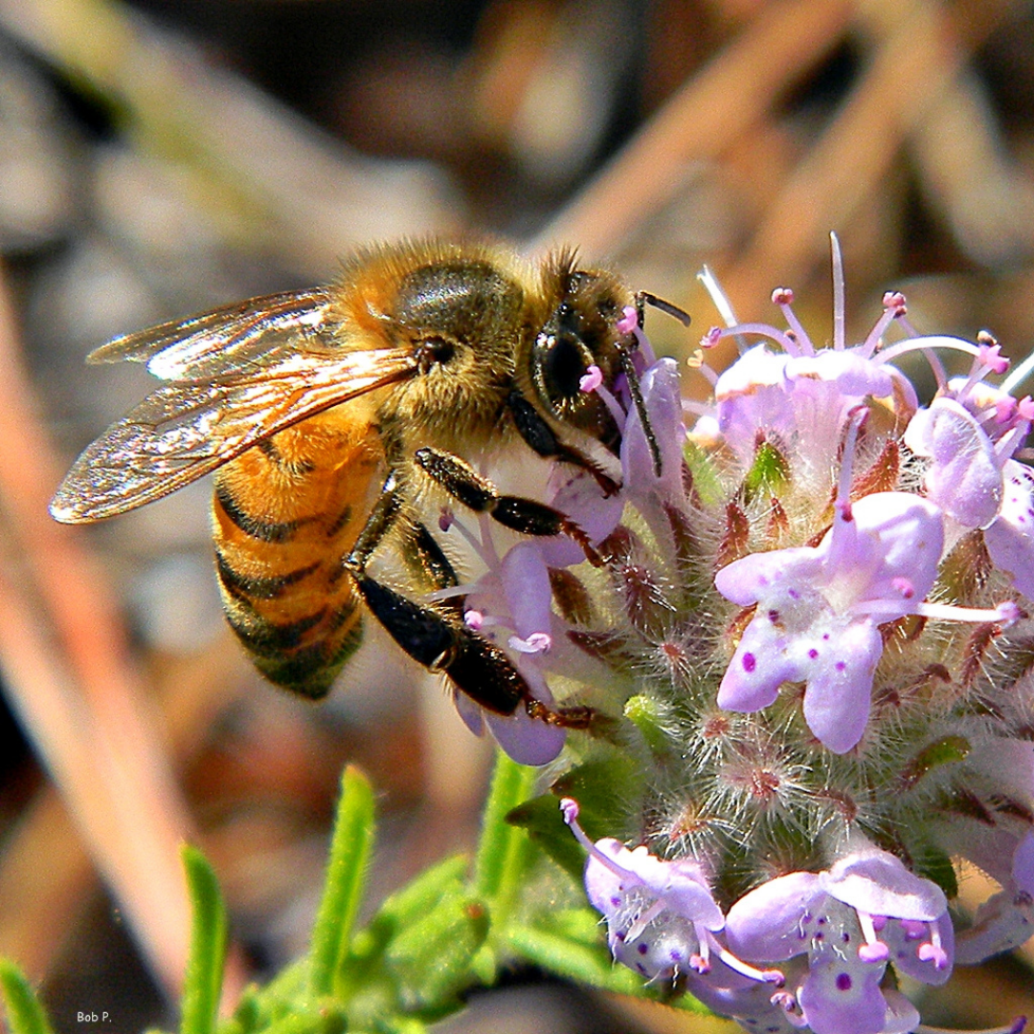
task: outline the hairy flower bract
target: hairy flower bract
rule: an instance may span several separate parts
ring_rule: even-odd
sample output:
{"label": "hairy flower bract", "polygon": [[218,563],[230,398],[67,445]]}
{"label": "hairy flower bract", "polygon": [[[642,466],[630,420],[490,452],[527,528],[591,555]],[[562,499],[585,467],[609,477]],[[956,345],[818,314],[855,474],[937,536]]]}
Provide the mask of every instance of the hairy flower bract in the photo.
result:
{"label": "hairy flower bract", "polygon": [[[654,986],[691,994],[750,1030],[854,1034],[902,1034],[920,1025],[919,1012],[897,986],[898,976],[939,988],[954,970],[1022,944],[1034,931],[1034,644],[1034,478],[1023,453],[1034,413],[998,342],[921,334],[909,323],[904,296],[892,291],[864,340],[847,341],[839,252],[833,245],[836,307],[831,346],[817,348],[794,312],[792,290],[776,289],[777,324],[739,323],[710,273],[701,275],[725,324],[706,331],[688,371],[652,355],[634,309],[621,328],[636,335],[640,405],[631,386],[604,398],[623,430],[621,491],[608,496],[590,476],[558,472],[547,499],[587,532],[601,562],[593,567],[571,539],[525,541],[489,556],[489,570],[466,591],[468,619],[509,649],[537,694],[612,718],[587,732],[529,728],[501,743],[521,759],[553,760],[608,832],[592,841],[579,827],[577,802],[566,796],[563,816],[586,852],[585,893],[605,924],[611,954]],[[971,915],[953,905],[962,869],[982,869],[1002,888]],[[929,364],[938,390],[924,399],[894,361],[913,352]],[[708,368],[707,351],[728,338],[740,354],[722,373]],[[707,380],[710,398],[683,402],[682,389],[694,375]],[[580,389],[605,392],[590,368]],[[615,789],[601,773],[634,772]]]}

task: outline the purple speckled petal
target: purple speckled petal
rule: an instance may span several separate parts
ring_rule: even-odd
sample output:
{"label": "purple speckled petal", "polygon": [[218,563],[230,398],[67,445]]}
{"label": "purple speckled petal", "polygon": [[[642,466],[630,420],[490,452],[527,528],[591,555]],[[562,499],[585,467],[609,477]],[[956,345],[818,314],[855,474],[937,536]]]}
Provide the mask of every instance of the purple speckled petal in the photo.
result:
{"label": "purple speckled petal", "polygon": [[1017,887],[1034,898],[1034,832],[1028,831],[1017,847],[1013,856],[1012,877]]}
{"label": "purple speckled petal", "polygon": [[717,699],[718,706],[723,709],[742,712],[753,712],[768,706],[776,699],[779,686],[786,681],[795,678],[797,673],[796,659],[788,653],[788,635],[778,624],[759,614],[747,626],[720,684]]}
{"label": "purple speckled petal", "polygon": [[455,691],[452,696],[458,713],[464,723],[470,731],[480,738],[485,733],[484,712],[480,705],[474,702],[470,696],[460,691]]}
{"label": "purple speckled petal", "polygon": [[810,730],[831,751],[841,754],[853,748],[862,738],[870,711],[870,699],[874,672],[883,650],[882,639],[876,626],[869,622],[852,622],[841,629],[824,644],[813,668],[806,670],[807,685],[803,705],[804,716]]}
{"label": "purple speckled petal", "polygon": [[823,888],[832,896],[853,908],[874,915],[921,921],[932,921],[943,915],[947,908],[947,901],[942,890],[931,881],[911,873],[896,856],[875,847],[847,855],[836,862],[821,878]]}
{"label": "purple speckled petal", "polygon": [[[943,547],[943,525],[939,508],[926,500],[904,492],[882,492],[866,496],[851,505],[852,521],[839,521],[833,531],[824,538],[818,549],[827,559],[829,580],[834,593],[841,598],[853,597],[848,605],[877,600],[886,601],[897,608],[894,613],[881,613],[880,621],[889,620],[911,612],[913,604],[922,601],[933,586]],[[911,584],[912,596],[906,600],[899,588],[902,578]]]}
{"label": "purple speckled petal", "polygon": [[920,1013],[904,994],[896,990],[888,988],[881,991],[886,1003],[887,1009],[881,1034],[909,1034],[917,1028],[921,1022]]}
{"label": "purple speckled petal", "polygon": [[827,897],[822,889],[817,873],[795,872],[768,881],[750,892],[733,904],[726,917],[725,935],[729,946],[736,955],[754,962],[764,963],[784,961],[809,950],[811,935],[810,921],[819,918]]}
{"label": "purple speckled petal", "polygon": [[[622,895],[632,881],[617,873],[594,857],[590,855],[586,863],[585,874],[585,886],[588,899],[595,909],[605,915],[622,906]],[[595,847],[603,854],[623,868],[622,857],[630,853],[621,842],[613,838],[605,838],[595,842]]]}
{"label": "purple speckled petal", "polygon": [[898,970],[919,981],[932,986],[940,986],[947,982],[953,970],[954,948],[954,928],[950,917],[945,912],[933,925],[940,935],[940,945],[947,957],[947,964],[939,967],[932,958],[920,958],[920,947],[929,947],[929,934],[927,929],[921,934],[911,936],[907,924],[891,921],[881,932],[880,936],[890,949],[890,960]]}
{"label": "purple speckled petal", "polygon": [[619,875],[591,855],[586,868],[586,887],[590,902],[605,914],[617,907],[613,899],[619,891],[641,886],[651,899],[663,899],[665,907],[712,930],[722,929],[724,917],[715,901],[698,862],[692,859],[671,861],[658,858],[643,845],[630,850],[612,838],[606,838],[594,845],[623,869],[626,875]]}
{"label": "purple speckled petal", "polygon": [[933,460],[924,480],[928,498],[966,528],[984,527],[996,518],[1002,496],[1002,476],[999,461],[988,436],[969,412],[952,398],[937,398],[927,410],[920,410],[914,415],[905,432],[904,441],[915,453]]}
{"label": "purple speckled petal", "polygon": [[502,716],[486,711],[484,716],[489,728],[500,747],[517,763],[532,766],[544,765],[555,759],[562,749],[566,740],[566,730],[529,716],[523,707],[519,707],[513,716]]}
{"label": "purple speckled petal", "polygon": [[984,532],[985,542],[995,566],[1010,576],[1016,589],[1034,601],[1034,474],[1028,467],[1010,459],[1004,466],[1005,492],[998,518]]}
{"label": "purple speckled petal", "polygon": [[[597,481],[585,470],[572,472],[566,465],[558,465],[552,479],[563,476],[550,500],[550,504],[574,521],[589,537],[594,544],[600,542],[612,532],[621,518],[625,502],[620,492],[606,497]],[[566,535],[540,539],[539,544],[546,565],[554,567],[573,566],[585,560],[584,550]]]}
{"label": "purple speckled petal", "polygon": [[811,356],[801,356],[790,359],[787,364],[787,377],[795,381],[805,381],[814,380],[832,382],[843,396],[860,399],[868,395],[878,398],[889,396],[894,388],[890,369],[848,350],[837,351],[824,349]]}
{"label": "purple speckled petal", "polygon": [[534,633],[549,633],[551,625],[551,589],[547,567],[538,542],[524,540],[509,550],[503,560],[501,575],[502,585],[513,626],[518,635],[525,639]]}
{"label": "purple speckled petal", "polygon": [[814,1034],[881,1034],[886,1016],[887,1005],[879,986],[885,968],[884,964],[863,963],[855,955],[837,956],[830,953],[823,958],[812,963],[809,974],[801,988],[798,999],[806,1020]]}
{"label": "purple speckled petal", "polygon": [[729,564],[719,570],[715,577],[715,587],[726,598],[742,606],[748,606],[777,591],[793,592],[798,587],[809,586],[820,579],[823,573],[823,560],[818,551],[811,547],[794,547],[752,554]]}

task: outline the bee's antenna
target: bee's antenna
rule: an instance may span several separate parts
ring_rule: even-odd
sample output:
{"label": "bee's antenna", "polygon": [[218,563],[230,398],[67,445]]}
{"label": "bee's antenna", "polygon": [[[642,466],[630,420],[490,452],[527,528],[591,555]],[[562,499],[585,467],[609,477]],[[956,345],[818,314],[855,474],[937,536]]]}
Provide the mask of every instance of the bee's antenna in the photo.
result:
{"label": "bee's antenna", "polygon": [[621,369],[625,374],[634,407],[638,415],[651,452],[655,477],[660,478],[662,471],[662,464],[659,446],[646,409],[638,377],[630,351],[622,347],[619,351]]}
{"label": "bee's antenna", "polygon": [[690,326],[691,318],[687,312],[678,306],[647,291],[638,291],[635,296],[635,304],[638,323],[641,329],[644,323],[644,311],[647,304],[676,319],[686,327]]}

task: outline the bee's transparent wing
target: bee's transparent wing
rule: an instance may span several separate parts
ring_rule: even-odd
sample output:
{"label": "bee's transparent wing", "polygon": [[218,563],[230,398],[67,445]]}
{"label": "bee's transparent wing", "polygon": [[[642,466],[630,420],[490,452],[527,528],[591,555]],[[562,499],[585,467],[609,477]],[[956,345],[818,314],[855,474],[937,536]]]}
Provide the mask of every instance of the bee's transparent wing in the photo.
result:
{"label": "bee's transparent wing", "polygon": [[245,369],[288,347],[296,348],[308,341],[329,343],[334,325],[331,315],[332,299],[327,288],[316,288],[258,297],[183,319],[174,320],[137,332],[118,337],[94,350],[87,358],[88,363],[106,363],[122,361],[144,362],[153,376],[169,381],[208,380]]}
{"label": "bee's transparent wing", "polygon": [[136,360],[159,366],[163,376],[176,378],[151,394],[83,451],[60,486],[50,506],[53,517],[65,523],[84,523],[108,517],[154,501],[207,474],[270,435],[330,407],[413,375],[417,366],[410,349],[362,349],[335,339],[324,323],[328,301],[324,291],[275,296],[274,313],[260,307],[271,299],[260,299],[116,340],[94,353],[99,361]]}

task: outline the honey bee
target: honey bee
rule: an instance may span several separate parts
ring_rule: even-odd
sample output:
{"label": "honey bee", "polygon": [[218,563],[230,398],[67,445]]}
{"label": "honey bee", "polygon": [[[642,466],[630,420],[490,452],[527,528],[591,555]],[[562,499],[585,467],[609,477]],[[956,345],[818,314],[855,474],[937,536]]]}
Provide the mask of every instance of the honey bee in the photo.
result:
{"label": "honey bee", "polygon": [[580,380],[594,366],[610,389],[622,373],[635,388],[634,337],[617,329],[626,305],[656,298],[632,295],[612,271],[577,268],[572,251],[558,251],[534,269],[497,245],[422,241],[372,247],[354,254],[333,286],[264,296],[118,338],[91,353],[88,362],[137,361],[166,382],[86,448],[59,487],[49,510],[64,523],[89,523],[142,506],[214,471],[213,525],[217,576],[227,619],[260,671],[273,683],[309,698],[322,698],[360,642],[363,609],[373,614],[406,653],[493,713],[512,715],[523,706],[531,716],[557,725],[588,725],[588,708],[550,709],[537,700],[506,653],[465,625],[456,604],[419,602],[369,575],[368,560],[390,534],[429,589],[459,585],[453,566],[420,517],[418,502],[430,487],[524,535],[570,535],[598,562],[584,532],[558,510],[530,499],[502,494],[466,459],[521,440],[536,454],[585,469],[609,492],[618,488],[620,429],[599,394],[580,390]]}

